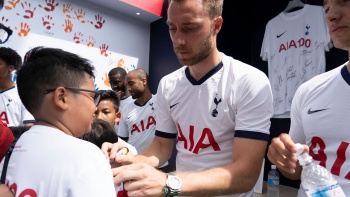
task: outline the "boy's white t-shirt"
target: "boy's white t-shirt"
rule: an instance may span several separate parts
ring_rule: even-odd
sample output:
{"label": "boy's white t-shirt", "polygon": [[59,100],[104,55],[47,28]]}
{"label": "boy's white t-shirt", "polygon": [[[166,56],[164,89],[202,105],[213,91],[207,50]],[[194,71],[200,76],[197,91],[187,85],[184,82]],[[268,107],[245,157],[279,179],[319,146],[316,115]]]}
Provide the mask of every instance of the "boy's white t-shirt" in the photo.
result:
{"label": "boy's white t-shirt", "polygon": [[[6,183],[14,192],[16,197],[21,196],[29,196],[46,197],[50,196],[63,197],[94,197],[98,196],[109,197],[116,197],[116,190],[115,192],[113,177],[110,165],[99,148],[91,143],[66,134],[59,130],[51,127],[34,125],[20,137],[16,145],[10,158],[7,170]],[[0,165],[0,172],[2,171],[4,159]]]}

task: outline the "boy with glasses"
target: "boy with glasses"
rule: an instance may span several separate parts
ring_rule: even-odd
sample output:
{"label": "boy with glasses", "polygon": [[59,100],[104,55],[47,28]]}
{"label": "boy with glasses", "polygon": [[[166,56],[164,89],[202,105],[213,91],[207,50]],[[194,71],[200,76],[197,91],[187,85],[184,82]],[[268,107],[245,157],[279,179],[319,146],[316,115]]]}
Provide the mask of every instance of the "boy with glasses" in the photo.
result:
{"label": "boy with glasses", "polygon": [[[36,120],[35,125],[22,135],[17,142],[7,168],[6,182],[16,196],[53,196],[82,197],[97,196],[112,197],[116,196],[110,164],[103,155],[98,147],[91,143],[77,138],[90,131],[99,97],[94,88],[94,69],[89,61],[69,52],[53,48],[35,47],[26,53],[23,66],[17,73],[17,82],[19,95],[26,108],[32,113]],[[0,171],[2,171],[3,162],[0,166]]]}

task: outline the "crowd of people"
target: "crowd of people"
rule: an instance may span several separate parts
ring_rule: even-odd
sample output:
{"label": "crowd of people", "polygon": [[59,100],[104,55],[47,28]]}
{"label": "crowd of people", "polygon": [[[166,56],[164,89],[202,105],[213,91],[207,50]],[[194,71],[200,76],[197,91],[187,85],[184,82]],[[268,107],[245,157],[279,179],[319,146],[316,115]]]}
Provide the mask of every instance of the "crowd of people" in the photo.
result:
{"label": "crowd of people", "polygon": [[[23,59],[12,49],[0,46],[0,112],[7,114],[0,123],[0,173],[7,173],[1,178],[0,197],[25,196],[95,196],[116,197],[121,186],[126,196],[252,196],[254,186],[259,176],[266,149],[268,158],[284,176],[292,180],[300,179],[302,169],[294,155],[296,151],[295,143],[304,144],[304,152],[309,152],[313,159],[328,169],[336,178],[345,194],[350,193],[349,175],[350,163],[346,160],[347,146],[350,142],[349,125],[347,114],[350,110],[347,100],[350,96],[350,65],[349,61],[332,70],[314,77],[299,87],[292,102],[290,131],[272,139],[269,145],[269,131],[273,114],[273,101],[270,83],[266,74],[254,67],[226,55],[217,48],[217,37],[223,24],[223,0],[168,0],[167,23],[175,54],[183,67],[165,76],[160,80],[156,94],[152,94],[148,86],[148,75],[145,70],[138,68],[127,73],[123,68],[114,68],[108,73],[111,90],[94,90],[94,68],[90,61],[79,56],[61,49],[38,46],[28,50]],[[334,46],[350,52],[350,1],[336,0],[323,0],[327,24]],[[176,147],[176,170],[170,172],[163,170],[173,153],[173,147]],[[126,146],[131,151],[126,155],[117,155],[117,151]],[[11,73],[17,69],[17,82],[12,82]],[[297,196],[307,196],[301,186]],[[321,151],[315,152],[317,146]]]}

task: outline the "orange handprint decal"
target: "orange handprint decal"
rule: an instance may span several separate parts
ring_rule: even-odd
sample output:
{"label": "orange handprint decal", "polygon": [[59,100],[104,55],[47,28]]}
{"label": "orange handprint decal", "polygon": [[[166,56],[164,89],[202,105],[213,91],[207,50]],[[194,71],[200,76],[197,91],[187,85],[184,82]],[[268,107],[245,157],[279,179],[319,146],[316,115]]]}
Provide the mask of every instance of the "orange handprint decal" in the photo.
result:
{"label": "orange handprint decal", "polygon": [[26,23],[21,23],[21,28],[18,34],[19,37],[26,37],[30,31],[30,28],[28,24]]}
{"label": "orange handprint decal", "polygon": [[93,36],[89,36],[89,38],[87,46],[90,47],[94,47],[94,46],[96,42],[95,38]]}
{"label": "orange handprint decal", "polygon": [[[26,13],[22,16],[26,19],[33,18],[34,16],[34,12],[36,9],[36,7],[32,8],[31,4],[26,1],[27,2],[21,3],[22,8],[23,8],[25,12]],[[17,15],[20,15],[18,12]]]}
{"label": "orange handprint decal", "polygon": [[123,67],[124,61],[124,59],[120,59],[118,62],[117,68],[118,67]]}
{"label": "orange handprint decal", "polygon": [[[46,4],[46,6],[44,8],[45,11],[50,12],[54,11],[55,7],[56,7],[60,4],[58,3],[55,4],[55,0],[45,0]],[[40,5],[38,6],[42,8],[44,6]]]}
{"label": "orange handprint decal", "polygon": [[66,16],[67,18],[71,18],[70,12],[71,12],[73,8],[72,9],[71,4],[63,4],[63,12]]}
{"label": "orange handprint decal", "polygon": [[102,80],[106,86],[110,87],[111,86],[109,82],[108,74],[106,73],[105,72],[105,77],[106,78],[102,77]]}
{"label": "orange handprint decal", "polygon": [[46,15],[48,16],[42,17],[43,25],[47,30],[50,30],[51,28],[52,25],[53,27],[54,23],[52,23],[52,17],[50,15]]}
{"label": "orange handprint decal", "polygon": [[17,7],[15,6],[21,1],[19,0],[10,0],[7,2],[11,5],[9,6],[5,6],[6,11],[7,10],[11,10]]}
{"label": "orange handprint decal", "polygon": [[[103,17],[99,15],[95,15],[95,19],[96,21],[95,25],[94,25],[96,29],[101,29],[103,25],[105,22],[106,21],[101,18]],[[90,23],[93,24],[92,20]]]}
{"label": "orange handprint decal", "polygon": [[73,39],[76,44],[78,44],[82,41],[84,40],[80,37],[83,37],[83,34],[80,32],[76,32],[74,35]]}
{"label": "orange handprint decal", "polygon": [[85,23],[85,20],[81,20],[85,17],[86,11],[82,9],[78,9],[77,13],[75,10],[74,12],[78,20],[82,22],[80,23]]}
{"label": "orange handprint decal", "polygon": [[102,44],[102,46],[100,46],[100,51],[102,56],[103,55],[106,57],[108,57],[108,55],[107,51],[109,46],[105,44]]}
{"label": "orange handprint decal", "polygon": [[65,24],[62,25],[66,27],[65,28],[64,30],[67,34],[68,33],[72,32],[72,28],[73,26],[72,22],[68,19],[69,20],[65,20]]}

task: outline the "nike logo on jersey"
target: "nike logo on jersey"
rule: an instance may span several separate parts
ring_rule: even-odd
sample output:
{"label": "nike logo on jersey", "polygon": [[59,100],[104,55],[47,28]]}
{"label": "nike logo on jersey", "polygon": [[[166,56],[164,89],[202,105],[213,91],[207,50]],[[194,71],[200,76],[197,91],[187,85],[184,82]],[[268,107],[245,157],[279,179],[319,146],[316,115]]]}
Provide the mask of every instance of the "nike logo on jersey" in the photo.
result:
{"label": "nike logo on jersey", "polygon": [[310,108],[307,113],[310,114],[311,114],[322,111],[326,110],[329,108],[316,110],[311,110],[311,108]]}
{"label": "nike logo on jersey", "polygon": [[181,102],[178,102],[178,103],[171,105],[170,108],[171,109],[175,106]]}
{"label": "nike logo on jersey", "polygon": [[281,37],[286,31],[284,32],[279,35],[277,35],[277,38]]}

